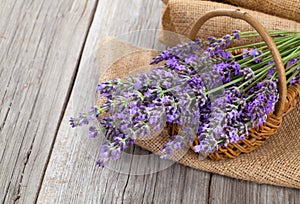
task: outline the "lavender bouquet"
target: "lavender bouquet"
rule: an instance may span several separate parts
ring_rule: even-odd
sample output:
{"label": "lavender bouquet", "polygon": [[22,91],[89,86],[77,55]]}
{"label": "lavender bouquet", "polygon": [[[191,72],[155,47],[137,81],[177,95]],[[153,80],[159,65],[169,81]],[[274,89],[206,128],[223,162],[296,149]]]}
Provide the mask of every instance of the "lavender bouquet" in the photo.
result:
{"label": "lavender bouquet", "polygon": [[[230,34],[218,39],[210,36],[206,41],[197,40],[177,45],[162,52],[149,63],[156,66],[151,71],[122,79],[116,79],[100,83],[97,88],[101,97],[105,97],[106,101],[101,107],[95,106],[86,112],[82,113],[77,117],[71,117],[70,122],[72,127],[87,125],[93,120],[99,121],[97,126],[90,126],[88,136],[94,138],[104,131],[108,139],[100,148],[101,158],[97,161],[98,165],[104,167],[104,163],[111,159],[116,160],[120,158],[121,152],[133,144],[140,138],[151,135],[153,131],[159,131],[166,127],[166,124],[176,124],[180,126],[179,134],[173,136],[162,148],[162,158],[168,158],[178,149],[186,148],[197,136],[199,144],[193,147],[196,153],[212,153],[221,147],[225,147],[230,143],[234,143],[246,139],[249,129],[261,125],[266,121],[268,114],[274,111],[275,104],[278,100],[277,79],[274,62],[265,42],[259,42],[236,47],[230,47],[231,42],[244,38],[258,37],[256,32],[242,32],[235,30]],[[273,38],[279,50],[286,68],[287,86],[300,81],[300,32],[272,30],[268,32]],[[237,54],[232,54],[232,50],[243,50]]]}

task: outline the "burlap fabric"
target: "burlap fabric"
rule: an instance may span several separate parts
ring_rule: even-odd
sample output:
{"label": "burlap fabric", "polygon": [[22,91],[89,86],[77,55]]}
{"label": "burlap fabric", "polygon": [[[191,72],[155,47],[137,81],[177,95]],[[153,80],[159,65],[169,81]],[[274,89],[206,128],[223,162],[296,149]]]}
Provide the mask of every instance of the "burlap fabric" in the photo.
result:
{"label": "burlap fabric", "polygon": [[[299,106],[284,117],[283,125],[277,134],[273,135],[265,144],[249,154],[244,154],[234,159],[219,161],[212,161],[208,159],[199,159],[198,155],[191,150],[186,153],[183,157],[176,155],[173,159],[184,165],[201,170],[215,173],[240,179],[262,183],[289,187],[300,188],[300,131],[299,127],[300,123],[300,108]],[[100,82],[116,78],[122,78],[134,73],[134,70],[148,65],[153,56],[157,54],[155,51],[141,49],[113,39],[113,46],[108,47],[110,52],[117,52],[122,53],[119,48],[124,48],[133,52],[120,58],[112,64],[109,67],[100,78]],[[164,132],[152,139],[137,141],[136,144],[152,152],[159,153],[163,145],[171,138]],[[103,100],[99,100],[98,104],[102,104]]]}
{"label": "burlap fabric", "polygon": [[298,22],[300,22],[300,1],[298,0],[245,0],[226,0],[223,2],[227,2],[235,5],[241,7],[246,8],[251,10],[255,10],[272,15],[288,19],[294,20]]}
{"label": "burlap fabric", "polygon": [[[188,36],[191,28],[195,21],[202,15],[208,11],[219,8],[229,8],[236,9],[240,7],[231,6],[231,5],[213,2],[209,1],[189,0],[169,0],[168,4],[164,8],[162,19],[162,31],[168,31],[175,32],[184,36]],[[251,26],[245,22],[241,20],[234,19],[227,17],[218,17],[208,20],[198,33],[198,37],[204,39],[209,36],[213,36],[220,37],[227,33],[231,33],[233,29],[238,29],[243,31],[254,30]],[[245,9],[242,9],[251,15],[255,17],[264,25],[266,29],[296,30],[300,30],[300,24],[294,21],[281,18],[259,12]],[[162,32],[160,40],[164,42],[168,42],[168,37],[166,32]],[[246,42],[240,41],[244,44]]]}
{"label": "burlap fabric", "polygon": [[[261,12],[275,16],[297,21],[298,22],[300,22],[300,1],[298,0],[222,0],[224,1],[218,0],[213,0],[211,1],[228,3],[236,6],[241,7],[252,10]],[[161,0],[167,5],[170,0]],[[194,0],[197,1],[204,1],[204,0]],[[184,1],[188,2],[188,0]],[[205,1],[209,1],[210,0],[206,0]]]}

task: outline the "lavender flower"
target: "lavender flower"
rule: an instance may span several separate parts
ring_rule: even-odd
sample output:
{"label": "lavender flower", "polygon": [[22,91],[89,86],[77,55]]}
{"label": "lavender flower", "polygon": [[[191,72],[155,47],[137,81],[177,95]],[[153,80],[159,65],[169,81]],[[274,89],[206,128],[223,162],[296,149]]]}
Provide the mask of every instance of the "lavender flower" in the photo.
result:
{"label": "lavender flower", "polygon": [[199,141],[199,145],[195,147],[195,151],[198,152],[203,151],[201,152],[211,153],[217,150],[220,145],[226,145],[231,142],[236,142],[240,140],[241,131],[239,127],[241,122],[238,120],[239,102],[240,100],[236,98],[241,95],[240,93],[236,94],[232,94],[231,90],[226,90],[225,96],[217,98],[212,102],[210,110],[211,110],[210,117],[206,120],[205,124],[201,124],[203,128],[198,128],[198,133],[197,133]]}
{"label": "lavender flower", "polygon": [[246,66],[242,71],[244,76],[244,80],[247,81],[249,80],[249,84],[250,83],[252,82],[248,79],[252,79],[253,80],[255,76],[253,70],[250,68]]}
{"label": "lavender flower", "polygon": [[247,58],[251,59],[257,64],[263,61],[261,57],[260,57],[263,53],[263,52],[255,47],[253,47],[253,48],[249,50],[247,49],[243,49],[243,58]]}
{"label": "lavender flower", "polygon": [[99,132],[100,130],[94,126],[90,126],[89,129],[88,137],[93,138],[95,138],[99,136]]}
{"label": "lavender flower", "polygon": [[82,113],[77,117],[71,117],[69,121],[72,128],[79,126],[86,125],[90,123],[88,122],[97,119],[100,115],[100,110],[96,105],[86,112]]}
{"label": "lavender flower", "polygon": [[185,140],[183,136],[179,135],[175,135],[174,137],[173,135],[173,140],[169,141],[168,143],[163,146],[162,150],[162,154],[161,158],[164,159],[169,158],[167,157],[173,155],[173,152],[178,149],[182,149],[183,147],[187,147],[187,143],[183,141]]}
{"label": "lavender flower", "polygon": [[203,47],[203,44],[201,40],[200,39],[196,39],[198,40],[188,42],[186,43],[180,44],[171,48],[169,48],[161,53],[156,57],[154,58],[150,64],[157,64],[162,61],[165,60],[167,60],[174,57],[176,58],[183,59],[188,59],[192,53],[196,53],[197,51],[201,51]]}
{"label": "lavender flower", "polygon": [[261,82],[251,89],[250,92],[252,96],[247,102],[244,107],[244,111],[241,113],[241,117],[243,121],[249,123],[247,124],[251,124],[251,127],[257,126],[261,126],[266,120],[267,116],[270,112],[273,112],[275,107],[275,103],[277,102],[279,97],[278,94],[276,82],[268,80]]}
{"label": "lavender flower", "polygon": [[[89,131],[89,137],[94,138],[98,136],[100,132],[104,130],[108,139],[100,148],[100,158],[96,164],[102,167],[110,160],[115,160],[121,158],[121,152],[133,144],[137,139],[151,135],[152,131],[159,131],[163,129],[166,123],[176,124],[180,125],[180,132],[162,147],[162,158],[167,158],[179,149],[186,148],[196,135],[200,144],[194,147],[195,152],[211,153],[222,147],[226,147],[229,143],[233,143],[243,140],[247,137],[249,129],[263,124],[266,120],[268,114],[274,111],[275,104],[278,100],[277,83],[274,62],[270,57],[266,57],[269,51],[262,52],[262,48],[250,46],[240,55],[233,56],[227,47],[233,40],[237,40],[244,34],[236,29],[230,35],[226,35],[221,38],[209,37],[205,42],[198,40],[177,45],[164,51],[152,60],[151,64],[157,64],[164,61],[164,65],[156,67],[152,71],[123,79],[117,79],[100,83],[97,88],[101,96],[107,98],[106,102],[101,108],[95,107],[88,111],[70,119],[71,126],[75,127],[87,124],[92,120],[99,119],[104,110],[107,114],[99,121],[100,127],[90,126]],[[286,62],[290,84],[300,82],[300,65],[299,58],[285,57],[290,60]],[[298,48],[294,48],[290,53],[295,53]]]}
{"label": "lavender flower", "polygon": [[299,59],[300,58],[295,58],[291,59],[291,60],[287,62],[287,67],[289,67],[295,64]]}
{"label": "lavender flower", "polygon": [[238,30],[233,30],[232,35],[234,40],[235,39],[240,39],[241,32]]}
{"label": "lavender flower", "polygon": [[101,96],[109,98],[113,95],[115,91],[117,86],[120,84],[120,79],[114,79],[114,80],[106,82],[104,82],[100,83],[97,87],[98,92],[99,90],[100,96]]}

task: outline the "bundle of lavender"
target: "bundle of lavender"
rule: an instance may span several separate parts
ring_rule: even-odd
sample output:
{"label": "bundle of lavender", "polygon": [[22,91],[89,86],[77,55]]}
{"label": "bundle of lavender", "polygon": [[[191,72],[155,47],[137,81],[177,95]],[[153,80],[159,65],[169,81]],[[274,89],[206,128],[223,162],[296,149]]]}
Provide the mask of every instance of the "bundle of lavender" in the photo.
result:
{"label": "bundle of lavender", "polygon": [[[271,55],[265,42],[260,42],[237,47],[229,48],[230,42],[244,38],[258,37],[256,32],[241,32],[235,29],[231,35],[226,35],[222,38],[218,39],[210,37],[205,41],[197,40],[175,46],[164,51],[154,58],[150,64],[157,65],[151,71],[122,79],[116,79],[100,83],[97,88],[101,96],[107,99],[101,107],[95,106],[90,110],[70,119],[70,123],[72,127],[88,125],[91,120],[96,120],[99,126],[90,126],[88,136],[94,138],[104,131],[109,139],[100,148],[101,158],[97,161],[98,165],[104,167],[104,163],[111,159],[115,160],[119,159],[123,150],[127,148],[140,138],[149,136],[154,131],[162,130],[168,124],[179,125],[181,131],[162,147],[162,159],[170,156],[178,149],[185,148],[197,137],[199,142],[194,148],[194,152],[207,153],[213,153],[220,148],[247,138],[249,129],[262,125],[266,120],[269,113],[273,112],[278,98],[276,69]],[[300,81],[300,32],[270,30],[269,33],[273,38],[279,50],[286,68],[287,86]],[[239,53],[232,54],[232,50],[243,50]]]}

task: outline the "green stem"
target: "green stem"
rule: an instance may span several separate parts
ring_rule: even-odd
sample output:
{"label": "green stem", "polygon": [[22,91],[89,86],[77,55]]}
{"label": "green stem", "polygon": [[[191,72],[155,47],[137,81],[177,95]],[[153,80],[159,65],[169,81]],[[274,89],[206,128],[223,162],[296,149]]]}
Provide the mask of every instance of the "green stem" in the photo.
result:
{"label": "green stem", "polygon": [[255,81],[250,84],[252,85],[249,85],[245,90],[244,88],[244,92],[246,92],[259,82],[261,80],[265,77],[266,77],[267,73],[265,72],[261,72],[264,74],[261,74],[261,76],[255,80]]}
{"label": "green stem", "polygon": [[288,69],[288,71],[286,71],[286,75],[288,75],[292,73],[294,71],[299,68],[300,62],[299,62],[295,64]]}
{"label": "green stem", "polygon": [[213,93],[229,86],[239,82],[243,80],[243,77],[239,78],[238,78],[232,81],[221,86],[208,91],[209,92],[206,92],[207,95]]}
{"label": "green stem", "polygon": [[290,77],[289,78],[287,81],[287,84],[290,83],[290,82],[294,77],[298,75],[300,71],[297,71]]}

